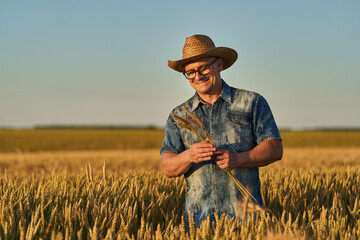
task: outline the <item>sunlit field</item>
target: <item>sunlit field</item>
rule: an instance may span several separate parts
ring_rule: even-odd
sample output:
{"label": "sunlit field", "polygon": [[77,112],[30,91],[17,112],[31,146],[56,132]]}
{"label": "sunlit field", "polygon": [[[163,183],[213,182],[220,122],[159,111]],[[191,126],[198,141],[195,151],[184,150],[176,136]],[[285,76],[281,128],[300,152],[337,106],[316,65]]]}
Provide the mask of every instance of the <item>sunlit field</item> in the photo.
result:
{"label": "sunlit field", "polygon": [[[164,130],[158,129],[85,129],[26,129],[24,130],[0,129],[0,152],[8,152],[21,151],[26,152],[49,151],[86,150],[111,150],[134,149],[160,149],[164,135]],[[305,131],[301,132],[291,131],[280,131],[283,139],[285,147],[360,147],[360,131]]]}
{"label": "sunlit field", "polygon": [[[161,170],[159,151],[163,134],[162,130],[125,130],[55,130],[0,130],[0,239],[7,239],[195,239],[360,239],[360,233],[360,136],[359,132],[281,132],[284,139],[284,158],[280,161],[259,169],[265,206],[271,211],[258,213],[262,216],[255,221],[251,218],[245,221],[231,220],[219,216],[217,227],[213,228],[206,222],[198,229],[190,228],[189,234],[185,233],[183,217],[186,186],[183,178],[168,179],[162,175]],[[71,139],[75,145],[66,142]]]}

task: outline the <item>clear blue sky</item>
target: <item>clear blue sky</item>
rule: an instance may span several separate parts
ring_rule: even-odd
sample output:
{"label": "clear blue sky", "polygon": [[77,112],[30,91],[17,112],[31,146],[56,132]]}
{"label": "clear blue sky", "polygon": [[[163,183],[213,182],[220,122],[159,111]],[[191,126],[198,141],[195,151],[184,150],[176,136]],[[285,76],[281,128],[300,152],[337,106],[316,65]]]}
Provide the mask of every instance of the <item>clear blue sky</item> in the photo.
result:
{"label": "clear blue sky", "polygon": [[349,127],[360,127],[360,1],[355,0],[341,1],[187,1],[95,1],[89,0],[65,1],[15,1],[5,0],[0,2],[0,126],[23,127],[45,124],[98,124],[121,125],[150,125],[163,126],[171,109],[192,96],[194,92],[184,77],[167,66],[167,61],[180,59],[183,45],[186,37],[197,33],[209,35],[217,46],[231,47],[238,52],[239,58],[232,67],[222,72],[223,79],[232,86],[259,92],[268,100],[279,127],[301,128],[338,126]]}

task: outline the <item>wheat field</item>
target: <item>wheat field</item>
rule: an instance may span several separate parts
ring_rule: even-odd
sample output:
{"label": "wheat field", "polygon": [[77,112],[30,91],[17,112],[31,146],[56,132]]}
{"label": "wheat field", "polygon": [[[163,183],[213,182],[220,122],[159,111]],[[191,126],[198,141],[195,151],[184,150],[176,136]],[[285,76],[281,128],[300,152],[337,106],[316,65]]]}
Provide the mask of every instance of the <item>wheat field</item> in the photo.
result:
{"label": "wheat field", "polygon": [[249,218],[245,221],[233,220],[218,216],[216,228],[210,226],[206,220],[198,230],[190,226],[190,232],[186,235],[183,219],[186,186],[183,178],[166,179],[161,172],[160,166],[159,149],[85,150],[79,151],[33,152],[21,151],[0,153],[0,239],[7,239],[360,239],[360,175],[360,147],[285,147],[283,160],[259,169],[265,206],[272,212],[262,212],[257,220]]}

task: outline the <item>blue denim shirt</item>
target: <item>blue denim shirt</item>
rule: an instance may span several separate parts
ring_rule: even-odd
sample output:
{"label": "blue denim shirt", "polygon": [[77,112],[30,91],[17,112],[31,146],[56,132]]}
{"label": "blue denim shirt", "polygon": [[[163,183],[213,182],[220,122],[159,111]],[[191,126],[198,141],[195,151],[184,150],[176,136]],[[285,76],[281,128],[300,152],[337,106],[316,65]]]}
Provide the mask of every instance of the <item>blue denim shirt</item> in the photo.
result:
{"label": "blue denim shirt", "polygon": [[[235,88],[228,86],[223,80],[222,85],[223,87],[221,96],[214,102],[212,107],[201,102],[197,94],[179,106],[173,109],[172,114],[182,117],[189,117],[182,107],[183,105],[191,112],[199,117],[214,140],[216,147],[220,149],[227,149],[233,153],[238,153],[250,150],[263,141],[269,139],[281,139],[280,134],[268,104],[262,96],[254,92]],[[210,221],[214,221],[214,214],[222,215],[224,213],[230,218],[242,216],[242,210],[240,206],[242,200],[242,196],[225,170],[219,168],[213,160],[200,163],[193,163],[189,170],[184,174],[187,186],[187,193],[185,203],[185,222],[188,226],[188,214],[190,213],[194,220],[196,227],[200,226],[201,222],[210,216]],[[192,131],[176,126],[173,119],[170,115],[166,124],[165,135],[160,153],[169,152],[180,153],[191,147],[191,145],[201,141]],[[239,168],[231,170],[232,174],[246,187],[255,198],[260,205],[264,205],[260,191],[259,168]]]}

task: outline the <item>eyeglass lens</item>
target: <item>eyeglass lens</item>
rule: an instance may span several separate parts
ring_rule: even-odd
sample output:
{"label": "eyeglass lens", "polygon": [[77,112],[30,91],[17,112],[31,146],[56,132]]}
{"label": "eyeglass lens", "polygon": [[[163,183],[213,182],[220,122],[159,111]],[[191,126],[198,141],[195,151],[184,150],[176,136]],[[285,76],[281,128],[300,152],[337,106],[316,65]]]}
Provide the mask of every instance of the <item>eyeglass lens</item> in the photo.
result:
{"label": "eyeglass lens", "polygon": [[206,66],[205,64],[205,66],[201,66],[198,70],[191,70],[184,73],[185,77],[188,79],[194,79],[196,76],[196,72],[197,72],[202,75],[206,75],[210,73],[211,69],[210,66],[215,63],[218,59],[217,57],[213,62]]}

